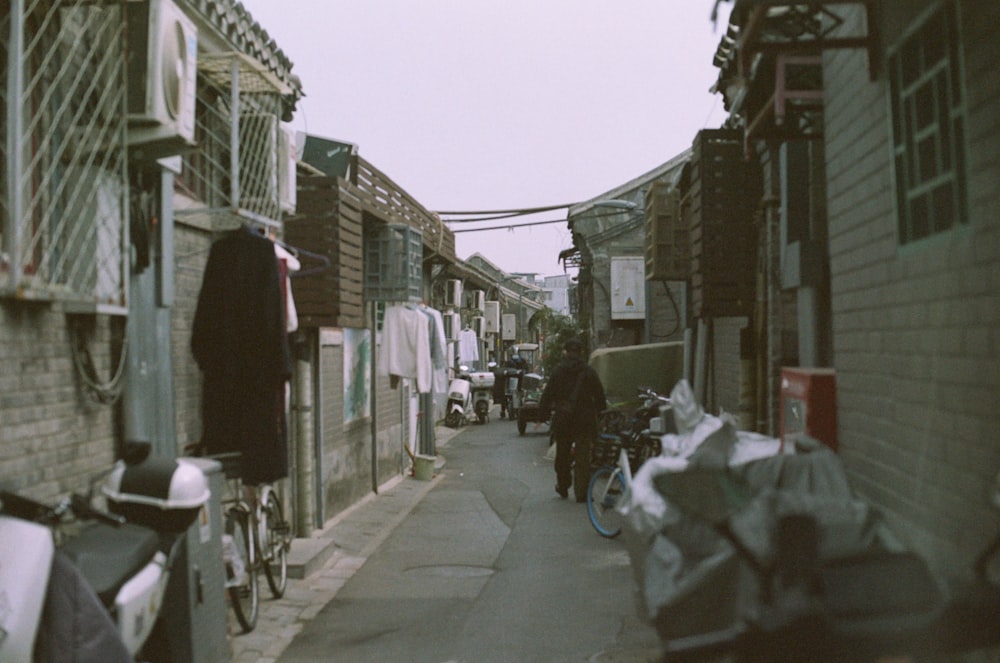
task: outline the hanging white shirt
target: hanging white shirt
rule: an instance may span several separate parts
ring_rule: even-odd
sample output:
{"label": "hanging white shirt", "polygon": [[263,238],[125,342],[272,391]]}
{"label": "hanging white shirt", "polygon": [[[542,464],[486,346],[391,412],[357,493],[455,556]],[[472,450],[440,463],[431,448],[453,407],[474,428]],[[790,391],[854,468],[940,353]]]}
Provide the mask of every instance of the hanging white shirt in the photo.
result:
{"label": "hanging white shirt", "polygon": [[381,342],[378,353],[377,368],[378,374],[384,376],[394,376],[415,379],[418,393],[429,393],[433,385],[432,365],[428,317],[414,308],[405,306],[391,306],[386,308],[383,324]]}
{"label": "hanging white shirt", "polygon": [[458,346],[459,364],[469,364],[479,360],[478,342],[478,338],[474,330],[467,328],[459,331]]}

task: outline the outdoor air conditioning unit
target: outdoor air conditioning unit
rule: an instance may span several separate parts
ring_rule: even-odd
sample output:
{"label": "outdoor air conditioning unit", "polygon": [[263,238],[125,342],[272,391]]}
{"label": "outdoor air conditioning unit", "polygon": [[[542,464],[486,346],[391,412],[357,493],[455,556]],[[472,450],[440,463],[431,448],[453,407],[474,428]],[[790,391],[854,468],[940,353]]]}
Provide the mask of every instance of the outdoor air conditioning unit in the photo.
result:
{"label": "outdoor air conditioning unit", "polygon": [[480,339],[484,336],[486,327],[485,320],[484,316],[477,316],[472,319],[472,328],[475,333],[476,337]]}
{"label": "outdoor air conditioning unit", "polygon": [[459,313],[444,313],[442,316],[444,327],[446,341],[457,341],[458,339],[461,328],[461,319]]}
{"label": "outdoor air conditioning unit", "polygon": [[485,333],[500,333],[500,305],[499,301],[487,301],[485,304]]}
{"label": "outdoor air conditioning unit", "polygon": [[471,304],[470,308],[484,312],[485,312],[485,291],[480,290],[476,290],[472,292]]}
{"label": "outdoor air conditioning unit", "polygon": [[194,146],[197,63],[197,31],[195,25],[172,0],[130,0],[126,5],[129,49],[127,59],[127,112],[128,126],[127,139],[132,153],[141,158],[157,159],[182,152]]}
{"label": "outdoor air conditioning unit", "polygon": [[460,305],[462,292],[462,284],[461,280],[455,279],[448,279],[445,283],[445,306],[450,307],[459,307]]}

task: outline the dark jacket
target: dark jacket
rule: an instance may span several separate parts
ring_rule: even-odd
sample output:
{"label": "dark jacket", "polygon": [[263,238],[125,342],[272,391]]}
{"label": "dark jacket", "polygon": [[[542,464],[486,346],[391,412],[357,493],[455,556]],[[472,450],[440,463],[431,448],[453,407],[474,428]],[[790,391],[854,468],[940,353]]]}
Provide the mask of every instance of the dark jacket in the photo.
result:
{"label": "dark jacket", "polygon": [[540,399],[540,407],[543,412],[559,410],[562,404],[568,404],[574,420],[592,420],[608,406],[603,386],[595,370],[582,358],[574,357],[564,359],[553,370]]}
{"label": "dark jacket", "polygon": [[191,346],[195,360],[204,373],[202,411],[204,444],[209,454],[242,451],[243,481],[249,484],[272,482],[287,476],[287,433],[284,418],[284,383],[291,375],[291,363],[284,317],[284,305],[276,255],[272,241],[245,228],[227,235],[213,244],[206,267],[193,322]]}

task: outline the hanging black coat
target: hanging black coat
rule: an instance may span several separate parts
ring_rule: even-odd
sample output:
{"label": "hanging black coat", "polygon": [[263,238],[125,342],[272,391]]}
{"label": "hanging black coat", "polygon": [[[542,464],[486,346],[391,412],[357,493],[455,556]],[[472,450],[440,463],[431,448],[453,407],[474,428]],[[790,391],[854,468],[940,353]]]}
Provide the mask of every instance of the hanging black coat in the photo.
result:
{"label": "hanging black coat", "polygon": [[196,362],[204,374],[202,407],[203,443],[209,454],[238,451],[243,453],[242,478],[249,485],[278,480],[288,474],[287,435],[284,417],[284,384],[291,374],[284,310],[277,260],[272,242],[245,227],[227,235],[213,244],[206,267],[193,323],[191,346]]}

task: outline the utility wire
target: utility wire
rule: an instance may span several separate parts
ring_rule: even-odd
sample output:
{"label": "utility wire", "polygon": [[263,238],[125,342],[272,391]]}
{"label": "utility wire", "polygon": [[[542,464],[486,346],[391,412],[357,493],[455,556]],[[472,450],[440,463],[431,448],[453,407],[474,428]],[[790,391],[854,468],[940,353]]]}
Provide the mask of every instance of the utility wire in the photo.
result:
{"label": "utility wire", "polygon": [[561,223],[567,223],[567,219],[557,219],[551,220],[533,222],[529,222],[518,224],[512,224],[493,226],[482,228],[469,228],[452,230],[452,232],[456,234],[460,233],[486,231],[493,230],[511,230],[531,226]]}
{"label": "utility wire", "polygon": [[492,210],[468,211],[436,211],[432,213],[440,215],[459,216],[486,215],[495,215],[499,214],[516,215],[521,215],[567,208],[577,204],[577,202],[572,203],[530,208],[523,208]]}
{"label": "utility wire", "polygon": [[[572,220],[589,220],[620,215],[624,213],[628,215],[627,222],[633,221],[637,219],[637,213],[633,210],[624,211],[620,210],[616,210],[593,214],[583,217],[578,217],[575,219],[559,219],[501,225],[478,228],[452,229],[452,233],[458,233],[473,232],[495,230],[511,230],[523,227],[561,223],[568,223]],[[490,220],[488,219],[466,219],[464,220],[444,220],[445,223],[469,223],[477,221]],[[507,218],[505,217],[495,217],[498,218]]]}

